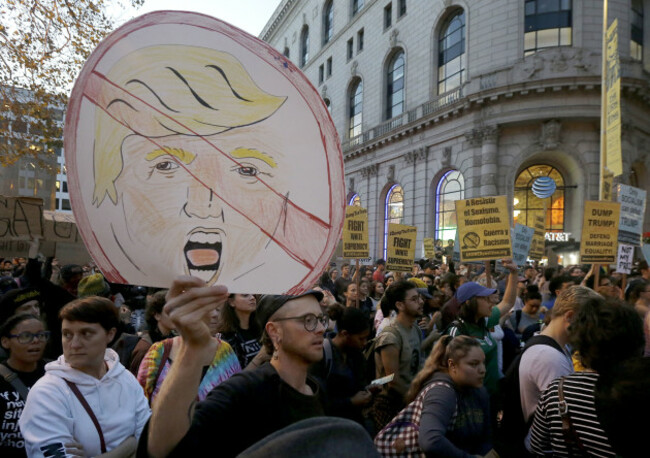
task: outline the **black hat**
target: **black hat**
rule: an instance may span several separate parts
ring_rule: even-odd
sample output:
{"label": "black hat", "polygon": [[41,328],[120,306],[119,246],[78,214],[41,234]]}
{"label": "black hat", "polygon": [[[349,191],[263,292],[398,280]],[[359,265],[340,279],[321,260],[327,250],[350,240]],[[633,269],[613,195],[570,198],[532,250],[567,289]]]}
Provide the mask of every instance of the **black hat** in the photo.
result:
{"label": "black hat", "polygon": [[273,314],[289,301],[295,299],[310,295],[314,295],[319,303],[323,298],[323,292],[311,290],[302,294],[293,296],[294,295],[265,295],[260,298],[256,311],[256,319],[257,319],[261,329],[263,329]]}

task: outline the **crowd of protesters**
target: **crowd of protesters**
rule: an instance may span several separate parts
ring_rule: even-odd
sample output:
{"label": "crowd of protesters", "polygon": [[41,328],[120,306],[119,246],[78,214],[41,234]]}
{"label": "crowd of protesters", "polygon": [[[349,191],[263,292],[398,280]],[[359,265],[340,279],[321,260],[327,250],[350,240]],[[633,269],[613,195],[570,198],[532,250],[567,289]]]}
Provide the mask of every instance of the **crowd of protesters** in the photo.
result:
{"label": "crowd of protesters", "polygon": [[168,290],[111,284],[91,265],[64,264],[38,256],[38,241],[33,241],[27,258],[0,259],[0,453],[1,457],[132,456],[200,456],[209,448],[222,456],[348,456],[406,456],[410,449],[399,420],[416,412],[418,434],[409,436],[419,454],[446,457],[495,456],[639,456],[648,422],[642,419],[650,403],[650,269],[645,261],[638,262],[630,276],[592,266],[542,267],[535,263],[519,268],[510,260],[471,264],[452,263],[453,245],[436,244],[436,257],[415,262],[411,273],[390,272],[381,258],[371,267],[332,263],[311,291],[295,297],[230,293],[224,286],[209,286],[195,277],[179,277]]}

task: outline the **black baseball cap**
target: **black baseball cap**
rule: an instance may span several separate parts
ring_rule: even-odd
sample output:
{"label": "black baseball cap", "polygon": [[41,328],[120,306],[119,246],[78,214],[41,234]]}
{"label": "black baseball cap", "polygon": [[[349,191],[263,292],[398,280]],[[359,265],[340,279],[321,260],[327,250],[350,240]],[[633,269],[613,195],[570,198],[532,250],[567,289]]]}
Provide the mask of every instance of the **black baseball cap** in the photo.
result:
{"label": "black baseball cap", "polygon": [[260,298],[256,310],[256,318],[262,330],[273,314],[289,301],[310,295],[313,295],[319,303],[324,297],[323,292],[311,290],[299,295],[265,295]]}

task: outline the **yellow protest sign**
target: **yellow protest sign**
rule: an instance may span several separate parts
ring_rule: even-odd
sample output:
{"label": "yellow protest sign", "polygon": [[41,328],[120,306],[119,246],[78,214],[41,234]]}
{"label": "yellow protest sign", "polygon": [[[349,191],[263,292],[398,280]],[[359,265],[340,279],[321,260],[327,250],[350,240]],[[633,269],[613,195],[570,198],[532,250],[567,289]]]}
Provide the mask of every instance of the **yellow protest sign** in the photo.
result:
{"label": "yellow protest sign", "polygon": [[620,204],[612,202],[592,201],[586,201],[583,222],[583,226],[580,249],[581,263],[615,263],[617,258],[618,234],[618,230],[620,214]]}
{"label": "yellow protest sign", "polygon": [[478,261],[512,257],[510,229],[510,221],[506,196],[492,196],[494,197],[474,198],[455,201],[459,235],[461,261]]}
{"label": "yellow protest sign", "polygon": [[425,256],[428,259],[433,259],[435,256],[435,252],[434,239],[432,238],[424,238],[423,241]]}
{"label": "yellow protest sign", "polygon": [[360,259],[369,257],[368,222],[368,218],[367,209],[357,206],[346,206],[346,211],[343,232],[343,258],[350,259]]}
{"label": "yellow protest sign", "polygon": [[530,246],[529,257],[534,260],[541,260],[544,255],[545,243],[545,219],[546,211],[541,212],[536,212],[533,216],[533,221],[534,235]]}
{"label": "yellow protest sign", "polygon": [[410,272],[414,263],[417,227],[390,223],[389,222],[387,242],[387,252],[386,269],[389,271],[395,271]]}
{"label": "yellow protest sign", "polygon": [[602,190],[602,200],[607,201],[612,201],[613,180],[614,176],[607,168],[603,167],[603,170],[601,174],[602,178],[601,188]]}
{"label": "yellow protest sign", "polygon": [[606,106],[605,110],[606,148],[606,167],[616,176],[623,174],[622,166],[621,143],[621,119],[620,96],[620,64],[618,52],[618,46],[617,19],[614,20],[607,31],[606,39],[607,43],[606,60]]}

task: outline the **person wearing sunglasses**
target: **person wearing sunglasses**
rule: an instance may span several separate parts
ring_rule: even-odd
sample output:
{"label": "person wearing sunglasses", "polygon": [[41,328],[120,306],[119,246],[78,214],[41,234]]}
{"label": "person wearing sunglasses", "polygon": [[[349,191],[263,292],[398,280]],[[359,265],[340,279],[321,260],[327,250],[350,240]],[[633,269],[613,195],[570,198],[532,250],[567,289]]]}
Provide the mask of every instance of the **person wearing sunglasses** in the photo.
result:
{"label": "person wearing sunglasses", "polygon": [[[308,367],[323,358],[323,336],[329,320],[322,312],[319,302],[323,297],[322,292],[310,291],[297,296],[281,295],[268,295],[260,297],[256,315],[263,333],[261,342],[272,356],[270,361],[255,369],[236,374],[212,390],[204,401],[193,405],[202,369],[200,357],[210,341],[209,329],[198,318],[216,304],[227,300],[229,294],[224,286],[209,286],[196,277],[179,277],[172,285],[165,308],[182,338],[183,343],[176,363],[172,366],[153,406],[152,417],[142,436],[138,452],[152,456],[200,456],[208,444],[214,443],[217,432],[219,457],[235,456],[265,437],[299,421],[325,415],[321,391],[316,380],[308,375]],[[246,434],[242,434],[242,425],[246,427]],[[181,416],[180,412],[191,412]],[[170,423],[169,418],[177,419]]]}
{"label": "person wearing sunglasses", "polygon": [[0,343],[9,355],[7,360],[0,364],[0,426],[0,456],[10,458],[27,456],[22,435],[18,423],[26,401],[28,390],[45,374],[43,354],[50,332],[46,331],[42,322],[32,314],[22,313],[10,317],[0,328]]}

